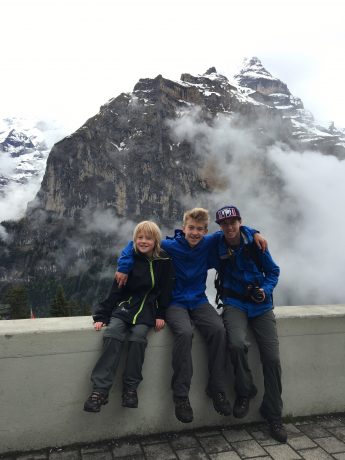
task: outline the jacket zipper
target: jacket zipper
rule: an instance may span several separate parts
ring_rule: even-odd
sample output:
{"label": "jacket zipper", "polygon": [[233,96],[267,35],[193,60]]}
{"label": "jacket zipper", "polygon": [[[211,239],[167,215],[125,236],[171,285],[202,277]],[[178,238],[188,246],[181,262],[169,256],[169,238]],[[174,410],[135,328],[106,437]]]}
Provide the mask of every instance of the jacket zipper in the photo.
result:
{"label": "jacket zipper", "polygon": [[138,316],[144,307],[145,301],[148,295],[154,287],[155,283],[153,268],[152,260],[148,260],[149,264],[150,271],[151,277],[152,286],[150,290],[146,293],[142,301],[138,311],[136,314],[133,319],[132,324],[135,324]]}

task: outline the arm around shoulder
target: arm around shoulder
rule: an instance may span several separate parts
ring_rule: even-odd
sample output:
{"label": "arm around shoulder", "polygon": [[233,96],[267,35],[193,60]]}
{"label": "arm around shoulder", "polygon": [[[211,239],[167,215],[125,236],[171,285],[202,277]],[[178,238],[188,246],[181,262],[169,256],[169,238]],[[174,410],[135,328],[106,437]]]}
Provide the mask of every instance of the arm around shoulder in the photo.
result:
{"label": "arm around shoulder", "polygon": [[241,226],[241,231],[243,231],[248,235],[252,237],[259,249],[263,252],[267,251],[268,244],[267,240],[261,235],[259,231],[250,227],[245,226]]}
{"label": "arm around shoulder", "polygon": [[134,262],[134,248],[133,241],[130,241],[127,245],[122,251],[118,260],[117,272],[123,273],[124,274],[128,274],[131,269],[133,268]]}

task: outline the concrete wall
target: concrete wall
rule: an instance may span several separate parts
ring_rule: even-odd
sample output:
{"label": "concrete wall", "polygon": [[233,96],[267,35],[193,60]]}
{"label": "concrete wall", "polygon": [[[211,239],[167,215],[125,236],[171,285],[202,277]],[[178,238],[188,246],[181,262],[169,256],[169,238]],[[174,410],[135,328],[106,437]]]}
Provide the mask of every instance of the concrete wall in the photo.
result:
{"label": "concrete wall", "polygon": [[[98,415],[82,411],[84,401],[90,392],[89,376],[101,348],[102,334],[94,331],[90,317],[0,321],[0,453],[66,445],[79,442],[89,442],[128,435],[175,431],[195,427],[237,423],[233,417],[222,417],[215,413],[211,402],[204,394],[207,377],[206,349],[201,338],[196,332],[193,345],[194,373],[190,397],[196,420],[191,424],[182,424],[175,419],[170,389],[172,336],[168,329],[150,333],[144,368],[144,380],[139,389],[139,409],[121,408],[121,367],[110,397],[110,401]],[[283,384],[284,414],[296,416],[345,411],[345,305],[331,306],[280,307],[275,310],[278,322],[283,372]],[[258,409],[262,393],[262,374],[257,350],[254,343],[250,351],[250,362],[260,392],[253,402],[250,413],[244,421],[260,420]],[[229,371],[229,396],[234,399]]]}

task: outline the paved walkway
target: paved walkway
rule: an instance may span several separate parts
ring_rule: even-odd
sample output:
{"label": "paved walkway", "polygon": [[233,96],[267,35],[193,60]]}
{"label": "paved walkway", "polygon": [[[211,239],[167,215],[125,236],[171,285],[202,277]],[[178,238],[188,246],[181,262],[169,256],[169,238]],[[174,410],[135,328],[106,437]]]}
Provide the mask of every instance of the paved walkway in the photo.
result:
{"label": "paved walkway", "polygon": [[0,455],[0,459],[13,460],[128,460],[168,460],[172,459],[187,460],[234,460],[247,459],[266,460],[270,459],[283,460],[305,459],[310,460],[323,460],[330,459],[345,460],[345,414],[335,414],[337,415],[321,416],[298,420],[285,424],[289,434],[288,443],[280,444],[270,437],[265,425],[260,423],[237,426],[194,430],[181,433],[171,433],[152,436],[111,440],[106,442],[89,445],[72,446],[61,449],[47,449],[37,452],[6,455]]}

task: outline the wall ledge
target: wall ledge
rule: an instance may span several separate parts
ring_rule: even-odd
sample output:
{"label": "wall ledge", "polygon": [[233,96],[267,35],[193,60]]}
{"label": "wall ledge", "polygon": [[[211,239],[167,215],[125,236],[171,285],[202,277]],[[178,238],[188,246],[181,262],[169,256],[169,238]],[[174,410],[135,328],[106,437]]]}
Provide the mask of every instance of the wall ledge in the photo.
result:
{"label": "wall ledge", "polygon": [[[107,439],[185,430],[186,425],[176,421],[170,386],[172,335],[168,327],[157,333],[150,331],[143,372],[144,379],[139,388],[139,409],[126,409],[121,406],[122,383],[121,376],[124,363],[122,359],[107,405],[103,407],[100,415],[83,412],[83,404],[91,390],[89,378],[102,346],[102,332],[94,332],[91,316],[84,317],[50,318],[0,321],[0,404],[3,415],[0,419],[0,453],[34,450],[49,447],[101,441]],[[284,415],[295,417],[341,412],[345,412],[345,371],[344,361],[345,339],[345,305],[321,305],[313,306],[275,307],[279,337],[283,378]],[[196,332],[193,341],[193,356],[194,372],[190,394],[190,398],[194,413],[194,421],[187,428],[238,424],[238,420],[231,417],[222,417],[214,411],[211,400],[204,394],[207,381],[207,351],[202,337]],[[249,360],[254,379],[258,387],[258,395],[252,402],[249,414],[241,423],[260,421],[259,408],[263,393],[263,382],[260,358],[253,336],[248,335],[252,344],[249,353]],[[228,368],[228,397],[234,401],[232,368]]]}

